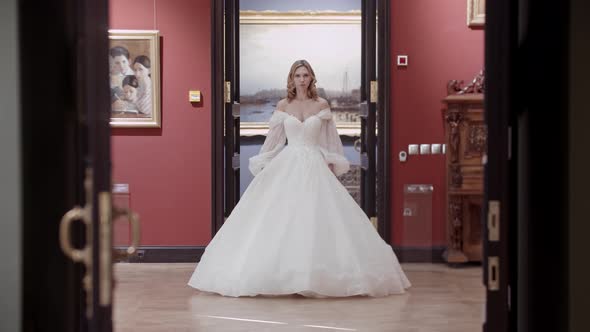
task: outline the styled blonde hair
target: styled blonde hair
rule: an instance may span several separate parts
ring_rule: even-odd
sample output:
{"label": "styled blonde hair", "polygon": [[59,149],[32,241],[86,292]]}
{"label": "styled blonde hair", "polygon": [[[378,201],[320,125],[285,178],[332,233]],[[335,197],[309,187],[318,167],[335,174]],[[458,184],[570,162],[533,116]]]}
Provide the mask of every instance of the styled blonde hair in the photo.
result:
{"label": "styled blonde hair", "polygon": [[318,95],[316,85],[317,80],[314,72],[310,64],[305,60],[296,60],[292,65],[288,75],[287,84],[287,90],[288,94],[287,98],[289,102],[293,100],[296,96],[296,87],[294,81],[294,75],[296,70],[301,67],[305,67],[311,75],[311,81],[307,91],[307,96],[312,99],[317,99]]}

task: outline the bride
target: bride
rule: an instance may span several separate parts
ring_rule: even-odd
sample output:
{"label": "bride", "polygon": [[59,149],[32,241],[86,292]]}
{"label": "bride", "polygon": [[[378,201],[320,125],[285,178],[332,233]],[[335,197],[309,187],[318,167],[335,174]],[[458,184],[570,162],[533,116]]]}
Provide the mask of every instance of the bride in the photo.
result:
{"label": "bride", "polygon": [[291,67],[287,82],[288,97],[280,101],[269,122],[269,131],[259,154],[250,159],[249,168],[255,177],[228,218],[207,247],[188,284],[199,290],[233,297],[244,296],[298,294],[311,297],[340,297],[360,295],[379,296],[402,293],[411,286],[391,247],[382,240],[362,210],[336,177],[348,171],[349,164],[343,153],[342,143],[336,129],[328,103],[317,95],[315,74],[307,60],[298,60]]}

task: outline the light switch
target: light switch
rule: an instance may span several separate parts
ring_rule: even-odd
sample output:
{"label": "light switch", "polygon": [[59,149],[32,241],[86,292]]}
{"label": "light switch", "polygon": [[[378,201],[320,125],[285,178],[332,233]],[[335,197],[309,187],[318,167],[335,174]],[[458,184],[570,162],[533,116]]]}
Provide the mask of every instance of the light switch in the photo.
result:
{"label": "light switch", "polygon": [[189,92],[189,102],[200,102],[201,100],[201,94],[199,90],[192,90],[190,91]]}
{"label": "light switch", "polygon": [[441,154],[441,144],[432,144],[431,147],[431,153],[434,154]]}
{"label": "light switch", "polygon": [[419,146],[416,144],[412,144],[408,145],[408,154],[411,155],[417,155],[419,152]]}
{"label": "light switch", "polygon": [[430,144],[421,144],[420,147],[420,154],[424,155],[426,154],[430,154]]}
{"label": "light switch", "polygon": [[446,144],[442,144],[442,154],[446,154]]}
{"label": "light switch", "polygon": [[401,67],[406,67],[408,64],[408,56],[406,55],[398,55],[397,58],[397,65]]}
{"label": "light switch", "polygon": [[129,194],[129,184],[117,183],[113,184],[112,185],[112,193],[117,194]]}

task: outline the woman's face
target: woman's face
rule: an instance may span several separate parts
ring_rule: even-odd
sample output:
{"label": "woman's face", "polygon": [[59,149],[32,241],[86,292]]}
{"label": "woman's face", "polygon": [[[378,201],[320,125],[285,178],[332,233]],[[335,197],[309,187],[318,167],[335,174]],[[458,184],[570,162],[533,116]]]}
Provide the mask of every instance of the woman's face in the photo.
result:
{"label": "woman's face", "polygon": [[128,60],[125,56],[122,55],[113,57],[113,61],[112,66],[113,64],[113,71],[122,74],[126,74],[129,69],[129,62]]}
{"label": "woman's face", "polygon": [[130,101],[135,102],[137,98],[137,89],[129,85],[125,85],[123,88],[124,92],[124,97],[125,99]]}
{"label": "woman's face", "polygon": [[294,82],[297,87],[306,90],[309,86],[312,80],[311,75],[308,70],[305,66],[301,66],[295,70],[293,77]]}
{"label": "woman's face", "polygon": [[137,62],[133,66],[135,72],[135,76],[139,79],[142,80],[148,77],[149,75],[149,69],[145,67],[141,64]]}

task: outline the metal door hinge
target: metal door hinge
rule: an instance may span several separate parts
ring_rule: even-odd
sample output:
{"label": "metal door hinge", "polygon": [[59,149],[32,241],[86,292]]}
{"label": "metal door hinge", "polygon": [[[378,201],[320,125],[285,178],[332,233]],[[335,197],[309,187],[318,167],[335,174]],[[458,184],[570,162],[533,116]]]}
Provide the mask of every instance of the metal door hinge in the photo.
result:
{"label": "metal door hinge", "polygon": [[370,219],[371,223],[376,230],[378,230],[378,218],[376,217],[371,217]]}
{"label": "metal door hinge", "polygon": [[224,84],[224,99],[225,103],[231,103],[232,99],[231,98],[231,82],[229,81],[225,81]]}
{"label": "metal door hinge", "polygon": [[378,101],[378,81],[371,81],[370,84],[370,102],[373,103],[377,103]]}
{"label": "metal door hinge", "polygon": [[232,158],[232,166],[233,170],[237,170],[240,169],[240,154],[235,152]]}
{"label": "metal door hinge", "polygon": [[500,202],[493,200],[488,202],[488,208],[487,225],[488,229],[488,241],[500,241]]}
{"label": "metal door hinge", "polygon": [[[240,117],[240,104],[236,102],[234,102],[231,106],[232,110],[232,114],[234,118],[235,119]],[[239,126],[236,126],[236,128],[239,128]]]}
{"label": "metal door hinge", "polygon": [[366,152],[362,152],[360,155],[360,167],[364,170],[368,170],[369,166],[369,160],[368,156]]}
{"label": "metal door hinge", "polygon": [[366,101],[364,101],[360,103],[359,116],[363,118],[367,118],[369,113],[369,109],[368,104]]}

